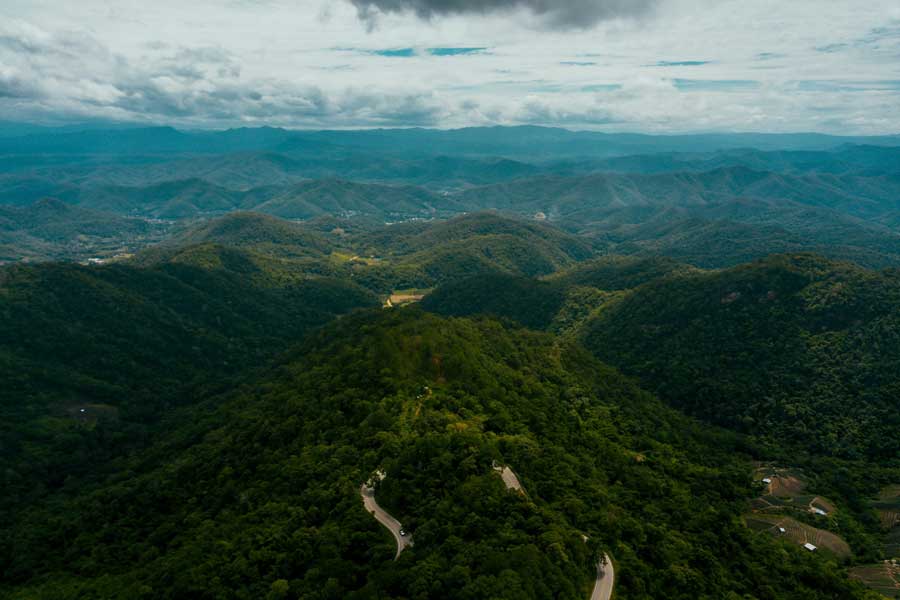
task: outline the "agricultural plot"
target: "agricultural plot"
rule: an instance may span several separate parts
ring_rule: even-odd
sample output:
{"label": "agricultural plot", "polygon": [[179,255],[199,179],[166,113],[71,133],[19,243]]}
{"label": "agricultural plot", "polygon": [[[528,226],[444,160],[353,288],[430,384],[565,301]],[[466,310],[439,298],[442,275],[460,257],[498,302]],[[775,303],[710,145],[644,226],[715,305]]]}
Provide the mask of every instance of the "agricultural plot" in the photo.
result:
{"label": "agricultural plot", "polygon": [[755,512],[777,513],[787,509],[792,509],[824,516],[833,514],[836,510],[836,506],[825,497],[803,493],[808,485],[801,471],[771,466],[761,466],[754,472],[754,479],[764,485],[764,492],[762,496],[754,500],[752,505]]}
{"label": "agricultural plot", "polygon": [[884,539],[884,550],[885,556],[897,559],[900,559],[900,526],[896,526],[888,532]]}
{"label": "agricultural plot", "polygon": [[772,515],[755,513],[745,517],[748,527],[757,531],[765,531],[777,537],[782,537],[800,545],[809,543],[821,550],[829,551],[839,557],[844,558],[848,557],[852,554],[849,545],[841,538],[833,533],[804,524],[792,518],[780,515]]}
{"label": "agricultural plot", "polygon": [[849,572],[851,577],[860,581],[866,586],[888,598],[900,598],[900,568],[895,562],[889,561],[871,565],[864,565],[852,568]]}
{"label": "agricultural plot", "polygon": [[800,495],[806,489],[806,480],[799,470],[770,466],[762,466],[757,468],[754,474],[754,479],[764,483],[765,487],[765,495],[781,498],[792,498]]}
{"label": "agricultural plot", "polygon": [[878,514],[883,528],[886,532],[884,540],[885,556],[893,558],[900,558],[900,485],[892,485],[883,489],[873,504]]}
{"label": "agricultural plot", "polygon": [[900,485],[894,485],[886,487],[882,490],[873,505],[878,512],[883,527],[888,530],[900,525]]}
{"label": "agricultural plot", "polygon": [[431,291],[430,289],[411,289],[407,290],[395,290],[387,299],[384,304],[385,309],[386,308],[401,306],[421,301],[427,293]]}

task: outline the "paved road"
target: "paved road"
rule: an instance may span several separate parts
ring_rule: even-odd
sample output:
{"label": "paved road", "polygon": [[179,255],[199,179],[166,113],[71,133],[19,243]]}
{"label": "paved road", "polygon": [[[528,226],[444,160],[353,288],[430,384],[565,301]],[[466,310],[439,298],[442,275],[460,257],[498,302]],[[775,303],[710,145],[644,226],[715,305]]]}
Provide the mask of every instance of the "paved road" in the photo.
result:
{"label": "paved road", "polygon": [[381,524],[391,531],[397,543],[397,551],[395,557],[395,561],[407,546],[412,546],[413,542],[410,535],[400,536],[401,523],[379,506],[374,497],[374,489],[363,483],[360,489],[360,493],[366,510],[372,514]]}
{"label": "paved road", "polygon": [[608,554],[604,554],[598,565],[596,582],[591,596],[591,600],[610,600],[612,594],[614,583],[614,566]]}
{"label": "paved road", "polygon": [[[614,566],[608,554],[604,554],[597,566],[597,577],[594,588],[591,596],[591,600],[610,600],[614,585]],[[507,488],[511,490],[516,490],[524,494],[522,486],[515,473],[507,466],[500,466],[495,463],[492,468],[499,473]],[[585,542],[589,539],[585,536],[582,536]]]}

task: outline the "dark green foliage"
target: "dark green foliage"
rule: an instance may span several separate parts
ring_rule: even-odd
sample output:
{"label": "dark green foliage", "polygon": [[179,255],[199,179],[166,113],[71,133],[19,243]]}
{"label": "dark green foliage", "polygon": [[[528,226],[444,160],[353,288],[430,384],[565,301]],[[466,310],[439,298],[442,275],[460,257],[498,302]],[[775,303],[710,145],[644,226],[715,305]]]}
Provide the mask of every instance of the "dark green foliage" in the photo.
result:
{"label": "dark green foliage", "polygon": [[900,453],[900,416],[896,404],[900,378],[900,276],[897,271],[873,272],[811,256],[800,255],[774,258],[722,272],[686,274],[649,283],[604,308],[586,327],[586,344],[600,357],[640,377],[653,390],[685,411],[722,425],[818,453],[853,458],[896,458]]}
{"label": "dark green foliage", "polygon": [[492,213],[478,213],[431,224],[415,222],[395,225],[375,231],[361,237],[356,244],[364,254],[372,253],[392,259],[399,278],[397,287],[429,287],[437,284],[482,274],[501,273],[534,277],[548,274],[592,256],[593,248],[584,240],[548,226],[500,216]]}
{"label": "dark green foliage", "polygon": [[537,281],[528,278],[498,274],[488,274],[455,281],[439,287],[436,291],[426,296],[422,303],[422,308],[443,315],[462,316],[480,314],[500,316],[511,319],[532,329],[546,329],[565,303],[565,291],[563,286],[553,283]]}
{"label": "dark green foliage", "polygon": [[314,327],[357,307],[377,305],[375,296],[350,283],[322,278],[297,281],[285,286],[265,285],[252,275],[256,268],[245,256],[234,250],[221,252],[226,264],[210,269],[170,262],[146,270],[122,265],[90,267],[62,264],[8,267],[0,272],[0,380],[4,391],[0,398],[3,493],[0,510],[5,511],[64,483],[67,477],[83,475],[125,449],[141,445],[146,435],[168,411],[193,402],[208,391],[226,386],[237,374],[260,365]]}
{"label": "dark green foliage", "polygon": [[240,248],[247,248],[277,256],[300,257],[308,256],[321,257],[328,254],[333,248],[333,244],[322,235],[298,224],[258,213],[236,212],[189,229],[166,241],[160,248],[177,248],[198,244],[211,243]]}
{"label": "dark green foliage", "polygon": [[[62,490],[50,501],[22,507],[5,532],[0,561],[10,598],[363,598],[586,598],[600,549],[611,550],[617,562],[616,598],[864,598],[864,594],[842,577],[834,563],[749,532],[736,516],[751,485],[733,437],[701,431],[577,347],[559,344],[547,335],[511,330],[491,321],[445,320],[414,309],[376,312],[345,318],[320,332],[272,371],[202,405],[174,410],[153,447],[120,462],[117,473]],[[363,510],[357,487],[379,466],[389,474],[377,492],[381,502],[413,530],[415,545],[394,562],[391,537]],[[493,459],[515,466],[528,495],[508,492],[490,466]]]}
{"label": "dark green foliage", "polygon": [[681,274],[693,270],[689,266],[667,258],[642,258],[623,256],[607,256],[580,263],[574,267],[553,274],[547,279],[562,285],[573,286],[588,286],[609,291],[614,291],[630,289],[651,281],[673,274]]}

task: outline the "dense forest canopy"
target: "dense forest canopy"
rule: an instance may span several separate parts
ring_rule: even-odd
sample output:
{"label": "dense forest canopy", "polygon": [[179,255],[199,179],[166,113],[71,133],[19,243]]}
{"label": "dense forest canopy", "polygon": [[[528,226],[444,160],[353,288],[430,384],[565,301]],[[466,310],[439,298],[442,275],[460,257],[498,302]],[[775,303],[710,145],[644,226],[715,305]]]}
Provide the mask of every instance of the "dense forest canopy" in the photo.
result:
{"label": "dense forest canopy", "polygon": [[[864,592],[839,576],[836,563],[756,535],[744,527],[738,515],[751,486],[738,440],[724,433],[703,431],[576,347],[489,321],[447,320],[409,309],[344,318],[280,360],[273,370],[211,400],[175,411],[166,420],[166,431],[146,450],[118,463],[114,473],[68,486],[49,502],[25,508],[6,535],[15,542],[2,556],[7,581],[21,586],[11,597],[71,598],[91,594],[103,597],[257,597],[278,593],[300,598],[585,598],[599,549],[613,551],[620,573],[617,597],[720,597],[839,598],[864,597]],[[379,468],[387,473],[378,497],[414,531],[415,543],[396,563],[386,535],[363,510],[357,486]],[[514,465],[528,493],[509,493],[491,468],[492,460]],[[53,577],[42,584],[39,572]]]}

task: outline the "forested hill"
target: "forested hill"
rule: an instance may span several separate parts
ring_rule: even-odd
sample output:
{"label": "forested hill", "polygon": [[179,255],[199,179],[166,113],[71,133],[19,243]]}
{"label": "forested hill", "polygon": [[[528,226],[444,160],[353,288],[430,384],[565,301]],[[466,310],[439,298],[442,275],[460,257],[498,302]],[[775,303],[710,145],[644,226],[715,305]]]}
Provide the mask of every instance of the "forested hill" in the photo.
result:
{"label": "forested hill", "polygon": [[528,326],[572,334],[603,360],[640,379],[646,387],[675,406],[704,420],[813,454],[882,461],[900,457],[898,397],[900,386],[900,273],[895,269],[874,271],[808,254],[777,256],[727,270],[703,271],[663,259],[607,257],[586,261],[544,279],[481,277],[447,283],[425,298],[422,306],[441,314],[460,315],[488,314],[509,318]]}
{"label": "forested hill", "polygon": [[636,376],[676,406],[712,422],[749,433],[770,436],[817,453],[859,458],[884,459],[900,457],[900,414],[897,410],[900,374],[900,271],[872,271],[807,255],[775,257],[721,272],[696,272],[650,282],[605,307],[586,325],[585,342],[597,355]]}
{"label": "forested hill", "polygon": [[[340,319],[256,380],[198,406],[173,410],[166,418],[162,437],[148,449],[119,462],[117,473],[66,486],[47,501],[17,507],[15,518],[4,522],[0,564],[7,598],[271,598],[334,599],[415,598],[582,599],[588,597],[600,551],[616,556],[616,598],[723,598],[848,599],[868,597],[839,573],[833,560],[749,531],[737,517],[753,487],[738,445],[730,436],[700,429],[579,349],[542,334],[507,328],[489,320],[444,319],[411,308],[367,313]],[[416,542],[395,561],[392,539],[363,508],[358,486],[380,468],[388,474],[378,490],[379,500],[410,529]],[[509,492],[492,468],[493,460],[514,467],[527,493]]]}
{"label": "forested hill", "polygon": [[4,442],[0,446],[0,514],[6,522],[14,519],[11,512],[87,473],[103,469],[107,461],[135,447],[140,447],[168,412],[233,384],[240,374],[259,368],[311,329],[351,310],[380,304],[375,295],[351,282],[316,277],[285,283],[270,280],[249,257],[238,250],[207,247],[204,256],[216,258],[215,266],[204,268],[181,262],[163,262],[147,269],[124,265],[89,267],[64,263],[0,268],[0,433]]}

